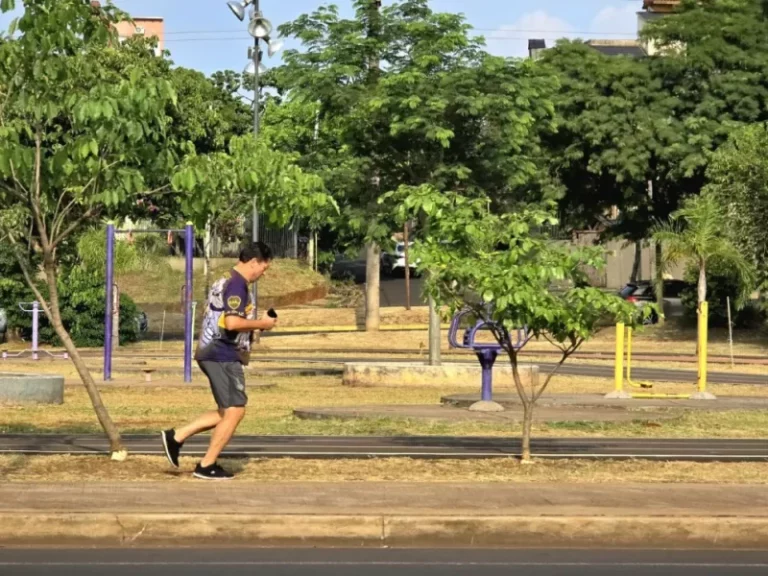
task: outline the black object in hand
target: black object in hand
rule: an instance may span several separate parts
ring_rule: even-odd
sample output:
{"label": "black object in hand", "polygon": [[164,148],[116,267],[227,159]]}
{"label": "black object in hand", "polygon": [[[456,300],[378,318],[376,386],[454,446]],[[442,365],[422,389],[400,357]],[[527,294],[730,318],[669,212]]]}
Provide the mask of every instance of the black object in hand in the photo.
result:
{"label": "black object in hand", "polygon": [[278,315],[277,315],[276,311],[272,308],[271,308],[267,311],[267,315],[272,318],[277,318]]}

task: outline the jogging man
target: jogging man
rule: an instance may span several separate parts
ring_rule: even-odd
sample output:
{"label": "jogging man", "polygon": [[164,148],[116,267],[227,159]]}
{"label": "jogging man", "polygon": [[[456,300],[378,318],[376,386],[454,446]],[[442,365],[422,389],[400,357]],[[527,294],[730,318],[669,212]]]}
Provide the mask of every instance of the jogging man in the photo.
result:
{"label": "jogging man", "polygon": [[208,379],[218,410],[205,413],[192,422],[178,429],[165,430],[161,434],[166,456],[172,465],[178,468],[180,451],[186,439],[201,432],[213,429],[209,447],[205,455],[194,470],[194,477],[210,480],[232,479],[233,475],[219,466],[217,460],[221,452],[230,440],[245,414],[247,399],[243,366],[248,364],[253,330],[269,330],[275,327],[276,318],[266,317],[260,320],[255,319],[255,306],[249,290],[249,284],[257,281],[268,269],[272,260],[272,250],[262,242],[254,242],[240,251],[239,260],[228,276],[217,281],[212,287],[208,298],[203,325],[195,356],[199,366]]}

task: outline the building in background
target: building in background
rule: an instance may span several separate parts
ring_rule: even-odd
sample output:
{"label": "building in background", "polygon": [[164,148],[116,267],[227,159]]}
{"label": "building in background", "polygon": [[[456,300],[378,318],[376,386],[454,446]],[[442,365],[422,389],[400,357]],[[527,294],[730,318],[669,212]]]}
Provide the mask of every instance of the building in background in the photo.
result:
{"label": "building in background", "polygon": [[[674,12],[680,4],[680,0],[643,0],[643,10],[638,13],[638,34],[642,31],[647,24],[652,21]],[[643,47],[646,53],[650,56],[656,54],[656,47],[654,42],[651,41],[647,42],[643,42]]]}
{"label": "building in background", "polygon": [[590,40],[585,43],[606,56],[623,56],[642,57],[646,56],[646,52],[644,48],[638,40],[625,40],[600,39],[596,40]]}
{"label": "building in background", "polygon": [[528,44],[528,50],[530,58],[536,60],[540,58],[542,53],[546,48],[546,41],[543,39],[529,39]]}
{"label": "building in background", "polygon": [[[157,38],[157,46],[154,53],[159,56],[164,48],[164,19],[161,17],[133,17],[133,23],[126,21],[119,22],[115,25],[119,38],[120,42],[137,35],[144,36],[148,38],[154,37]],[[97,0],[91,0],[90,4],[95,17],[100,18],[107,22],[101,11],[101,3]]]}
{"label": "building in background", "polygon": [[120,40],[123,41],[137,35],[149,38],[153,37],[157,38],[158,43],[154,53],[159,56],[164,48],[164,19],[161,17],[133,17],[133,23],[127,21],[119,22],[116,26]]}
{"label": "building in background", "polygon": [[[646,42],[640,39],[630,40],[594,39],[584,42],[606,56],[626,56],[639,57],[650,56],[656,53],[656,48],[653,42]],[[681,0],[643,0],[642,8],[637,14],[637,25],[638,35],[649,22],[673,13],[679,5]],[[535,60],[541,57],[541,53],[546,49],[546,42],[541,39],[530,39],[528,46],[530,58]]]}

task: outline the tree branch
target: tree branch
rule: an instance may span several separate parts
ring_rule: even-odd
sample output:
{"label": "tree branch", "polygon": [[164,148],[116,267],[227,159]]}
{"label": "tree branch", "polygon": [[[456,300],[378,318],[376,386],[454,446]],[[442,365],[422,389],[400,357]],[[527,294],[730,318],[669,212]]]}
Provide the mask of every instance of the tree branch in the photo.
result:
{"label": "tree branch", "polygon": [[25,202],[29,199],[25,196],[15,188],[4,183],[0,183],[0,186],[12,195],[23,202]]}
{"label": "tree branch", "polygon": [[14,164],[12,160],[9,162],[11,171],[12,177],[17,186],[28,196],[30,196],[30,192],[21,182],[18,178],[16,172]]}
{"label": "tree branch", "polygon": [[535,395],[534,394],[533,402],[537,401],[546,389],[552,379],[557,373],[562,366],[569,357],[576,352],[583,342],[583,340],[576,340],[572,345],[563,351],[563,354],[560,360],[554,368],[547,376],[543,384]]}
{"label": "tree branch", "polygon": [[14,255],[22,270],[25,279],[28,285],[35,295],[35,296],[50,320],[52,317],[50,307],[47,301],[37,287],[33,280],[26,262],[21,256],[18,249],[18,243],[11,233],[6,233],[9,239],[13,248]]}
{"label": "tree branch", "polygon": [[95,206],[85,212],[51,242],[51,248],[53,249],[63,240],[76,229],[86,220],[87,220],[98,214],[100,208]]}

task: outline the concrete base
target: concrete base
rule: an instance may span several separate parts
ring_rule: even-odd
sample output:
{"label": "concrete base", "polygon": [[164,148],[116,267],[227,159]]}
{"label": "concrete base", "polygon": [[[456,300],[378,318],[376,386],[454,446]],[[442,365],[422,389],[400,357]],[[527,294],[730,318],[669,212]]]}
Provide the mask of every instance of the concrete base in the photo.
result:
{"label": "concrete base", "polygon": [[707,401],[716,400],[716,396],[708,392],[696,392],[690,396],[690,400],[703,400]]}
{"label": "concrete base", "polygon": [[614,391],[609,393],[604,396],[605,399],[622,399],[620,400],[632,399],[631,393],[624,391]]}
{"label": "concrete base", "polygon": [[64,397],[64,377],[53,375],[20,374],[10,373],[0,373],[0,404],[20,405],[25,404],[62,404]]}
{"label": "concrete base", "polygon": [[[444,387],[449,386],[475,386],[479,388],[481,384],[482,372],[479,363],[444,363],[438,367],[414,362],[390,363],[364,362],[345,363],[343,374],[343,384],[349,386],[401,386],[405,387],[422,386]],[[519,366],[518,370],[524,386],[538,385],[539,377],[539,367],[534,365]],[[493,371],[494,384],[510,386],[514,384],[511,367],[497,364]]]}
{"label": "concrete base", "polygon": [[492,401],[482,401],[482,400],[472,404],[469,408],[469,410],[475,412],[502,412],[506,409],[502,405],[496,402]]}

